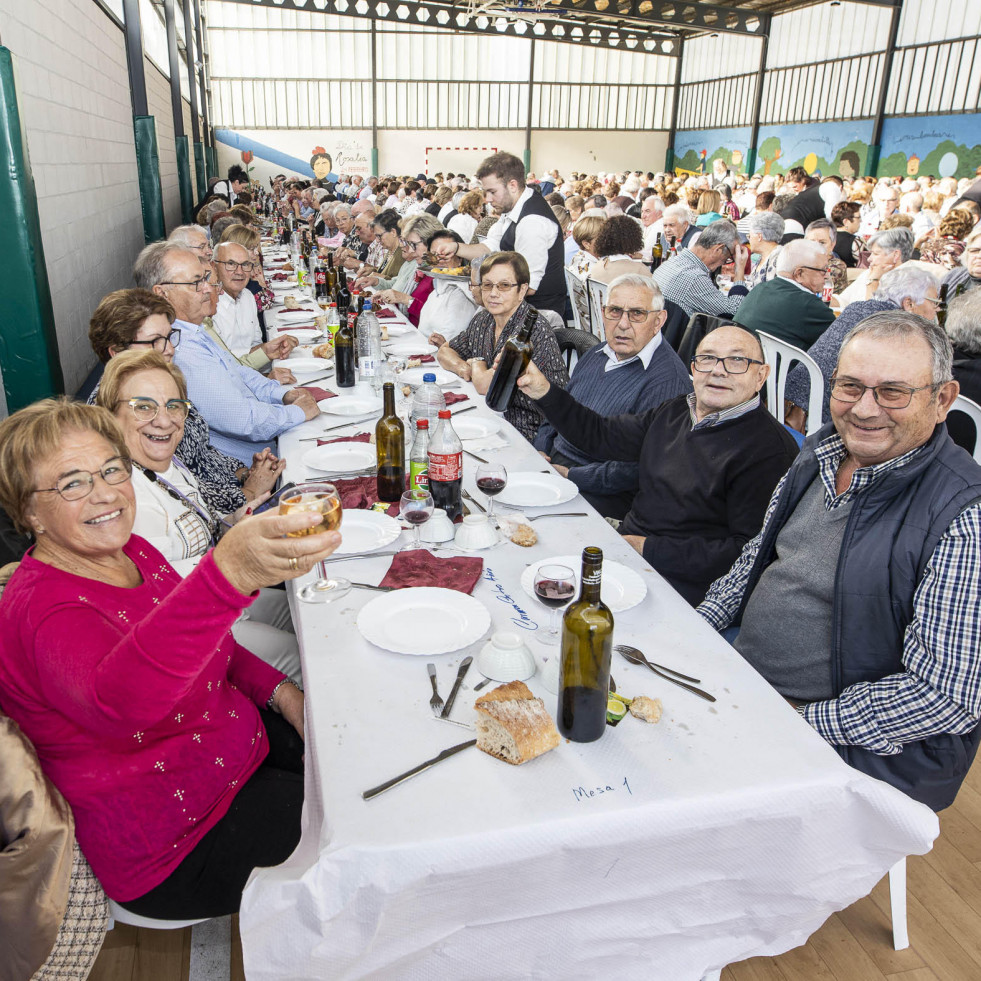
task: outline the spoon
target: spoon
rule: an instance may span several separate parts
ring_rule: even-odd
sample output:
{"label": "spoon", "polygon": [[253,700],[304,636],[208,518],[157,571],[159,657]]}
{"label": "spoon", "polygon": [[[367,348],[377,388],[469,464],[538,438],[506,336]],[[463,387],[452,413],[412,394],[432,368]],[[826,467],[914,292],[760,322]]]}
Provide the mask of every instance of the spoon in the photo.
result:
{"label": "spoon", "polygon": [[701,689],[672,677],[657,668],[637,649],[631,648],[629,653],[623,648],[619,648],[619,654],[632,663],[645,665],[654,673],[661,678],[677,685],[711,702],[716,702],[715,697]]}

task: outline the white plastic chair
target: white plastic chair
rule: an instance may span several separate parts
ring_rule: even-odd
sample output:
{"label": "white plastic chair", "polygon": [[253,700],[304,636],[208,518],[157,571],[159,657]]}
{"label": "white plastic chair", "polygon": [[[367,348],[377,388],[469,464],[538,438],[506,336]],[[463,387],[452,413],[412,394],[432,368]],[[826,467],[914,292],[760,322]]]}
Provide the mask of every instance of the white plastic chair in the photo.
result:
{"label": "white plastic chair", "polygon": [[110,919],[109,930],[113,927],[115,922],[142,928],[165,930],[175,930],[193,926],[202,923],[207,922],[209,918],[182,920],[162,920],[141,916],[126,909],[110,899],[109,903]]}
{"label": "white plastic chair", "polygon": [[763,331],[757,332],[764,352],[764,357],[771,370],[766,382],[766,393],[769,410],[780,423],[784,423],[785,386],[792,365],[799,362],[806,368],[810,379],[806,435],[810,435],[822,426],[824,392],[824,378],[819,366],[806,352]]}
{"label": "white plastic chair", "polygon": [[591,326],[591,332],[601,340],[605,340],[605,333],[603,326],[602,308],[607,304],[608,284],[587,278],[586,283],[589,295]]}
{"label": "white plastic chair", "polygon": [[566,265],[564,272],[567,290],[570,299],[573,315],[574,328],[591,333],[590,303],[585,281],[572,269]]}
{"label": "white plastic chair", "polygon": [[981,464],[981,405],[962,395],[958,395],[950,410],[951,412],[960,411],[967,415],[974,423],[976,435],[973,457],[975,461]]}

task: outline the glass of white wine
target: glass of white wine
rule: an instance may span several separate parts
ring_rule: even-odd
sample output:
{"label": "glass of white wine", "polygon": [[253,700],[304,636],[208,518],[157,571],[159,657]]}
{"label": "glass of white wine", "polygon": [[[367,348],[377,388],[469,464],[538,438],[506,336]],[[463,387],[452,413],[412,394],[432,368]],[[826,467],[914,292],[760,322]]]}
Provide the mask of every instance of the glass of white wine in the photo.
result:
{"label": "glass of white wine", "polygon": [[[321,523],[301,531],[290,533],[289,537],[301,537],[340,528],[343,515],[339,493],[332,483],[314,481],[298,484],[280,498],[279,514],[287,514],[297,512],[315,512],[321,514]],[[320,576],[316,581],[300,588],[296,594],[303,602],[326,603],[341,598],[351,590],[351,582],[347,579],[329,577],[322,561],[318,564]]]}

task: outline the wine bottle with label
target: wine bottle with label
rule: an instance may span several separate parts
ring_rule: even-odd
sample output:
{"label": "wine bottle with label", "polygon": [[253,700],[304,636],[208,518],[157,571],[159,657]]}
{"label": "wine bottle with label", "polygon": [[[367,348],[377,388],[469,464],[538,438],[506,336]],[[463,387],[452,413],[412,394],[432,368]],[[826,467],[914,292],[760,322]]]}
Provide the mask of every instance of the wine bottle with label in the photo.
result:
{"label": "wine bottle with label", "polygon": [[590,742],[599,739],[605,733],[614,622],[611,610],[600,600],[603,554],[600,548],[591,545],[583,550],[580,596],[565,611],[562,627],[558,730],[569,740],[579,742]]}
{"label": "wine bottle with label", "polygon": [[527,367],[533,356],[533,348],[530,338],[538,317],[538,311],[530,306],[524,321],[516,335],[506,340],[498,366],[495,371],[486,395],[486,405],[495,412],[506,412],[517,386],[517,380]]}
{"label": "wine bottle with label", "polygon": [[354,335],[349,321],[345,319],[342,323],[334,336],[335,358],[335,377],[336,385],[341,388],[353,388],[356,383],[356,361]]}
{"label": "wine bottle with label", "polygon": [[936,307],[937,323],[942,329],[945,325],[948,311],[948,284],[942,283],[939,288],[938,295],[938,302]]}
{"label": "wine bottle with label", "polygon": [[404,426],[396,411],[394,384],[387,381],[383,386],[383,414],[376,427],[377,487],[379,500],[386,502],[399,502],[405,490],[405,437]]}

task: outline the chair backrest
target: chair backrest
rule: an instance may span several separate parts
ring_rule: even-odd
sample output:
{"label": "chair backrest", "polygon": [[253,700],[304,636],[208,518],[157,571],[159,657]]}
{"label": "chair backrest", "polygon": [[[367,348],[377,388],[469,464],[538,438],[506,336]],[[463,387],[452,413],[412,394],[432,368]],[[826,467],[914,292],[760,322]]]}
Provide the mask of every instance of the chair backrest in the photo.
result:
{"label": "chair backrest", "polygon": [[555,330],[556,341],[567,365],[567,370],[571,373],[577,361],[579,356],[601,342],[589,332],[575,329],[564,328]]}
{"label": "chair backrest", "polygon": [[664,298],[664,308],[667,313],[667,317],[661,331],[665,340],[673,350],[678,351],[689,320],[683,308],[673,301]]}
{"label": "chair backrest", "polygon": [[824,401],[824,379],[820,367],[808,354],[799,348],[759,330],[757,334],[763,347],[764,357],[771,370],[766,382],[766,396],[769,410],[779,422],[784,423],[785,386],[792,364],[799,363],[804,366],[810,378],[810,389],[806,433],[810,435],[821,427]]}
{"label": "chair backrest", "polygon": [[585,282],[575,271],[568,267],[564,267],[564,272],[567,289],[573,313],[573,321],[575,329],[590,332],[591,326],[588,291]]}
{"label": "chair backrest", "polygon": [[606,305],[608,290],[608,284],[587,278],[586,283],[589,293],[590,314],[591,322],[591,333],[601,340],[605,340],[605,333],[603,329],[603,323],[602,308]]}
{"label": "chair backrest", "polygon": [[538,311],[554,330],[563,329],[567,329],[566,323],[560,314],[553,310],[542,309]]}
{"label": "chair backrest", "polygon": [[677,352],[684,365],[689,366],[700,342],[708,333],[727,322],[721,318],[704,313],[694,312],[690,317],[681,340],[677,348]]}
{"label": "chair backrest", "polygon": [[981,405],[963,395],[958,395],[949,412],[959,411],[968,416],[974,424],[976,436],[973,453],[974,460],[981,465]]}

